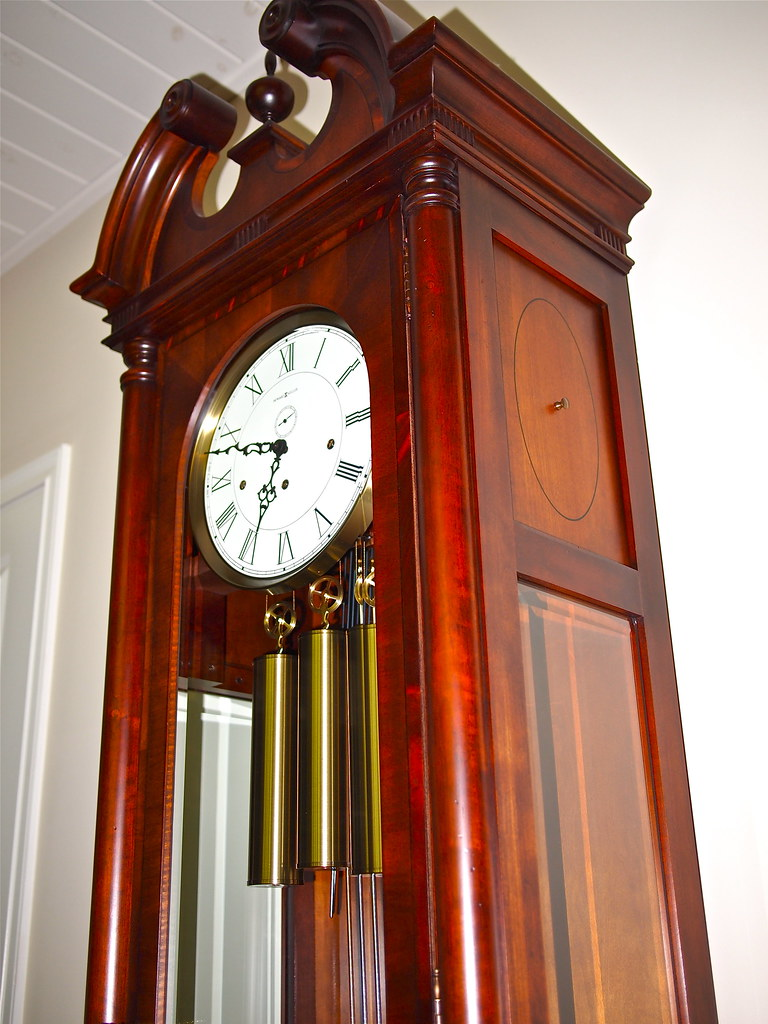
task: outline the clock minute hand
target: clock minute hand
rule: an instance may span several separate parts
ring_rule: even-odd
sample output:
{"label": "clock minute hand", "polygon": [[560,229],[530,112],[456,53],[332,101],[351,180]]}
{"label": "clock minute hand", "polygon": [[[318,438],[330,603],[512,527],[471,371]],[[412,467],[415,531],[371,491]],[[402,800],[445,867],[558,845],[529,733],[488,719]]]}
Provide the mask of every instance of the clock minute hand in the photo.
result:
{"label": "clock minute hand", "polygon": [[278,465],[280,456],[286,453],[288,449],[287,443],[284,438],[279,438],[275,441],[271,442],[250,442],[244,446],[235,443],[223,449],[209,450],[205,454],[212,455],[227,454],[233,451],[237,451],[244,455],[257,454],[264,454],[272,452],[278,457]]}
{"label": "clock minute hand", "polygon": [[284,438],[279,438],[274,441],[268,442],[257,441],[242,445],[235,443],[223,449],[210,450],[205,454],[212,455],[223,455],[235,451],[245,455],[274,453],[269,480],[258,490],[259,506],[259,517],[255,532],[257,534],[267,510],[276,497],[276,490],[274,486],[274,477],[280,465],[281,458],[288,450],[288,444]]}

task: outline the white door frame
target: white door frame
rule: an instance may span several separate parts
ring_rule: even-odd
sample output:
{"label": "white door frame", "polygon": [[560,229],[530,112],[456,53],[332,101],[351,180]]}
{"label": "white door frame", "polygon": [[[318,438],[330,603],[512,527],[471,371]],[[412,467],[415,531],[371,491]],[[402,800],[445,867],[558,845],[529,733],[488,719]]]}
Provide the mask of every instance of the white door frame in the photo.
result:
{"label": "white door frame", "polygon": [[[21,1024],[23,1018],[40,816],[59,595],[62,570],[71,449],[69,445],[63,445],[0,479],[0,508],[4,509],[12,502],[27,501],[39,520],[35,566],[34,595],[29,612],[31,617],[25,679],[5,679],[5,687],[24,685],[21,750],[15,806],[3,809],[3,827],[12,828],[12,849],[6,918],[3,922],[2,976],[0,980],[0,1009],[2,1024]],[[3,557],[0,566],[0,636],[8,604],[14,600],[14,536],[3,538]]]}

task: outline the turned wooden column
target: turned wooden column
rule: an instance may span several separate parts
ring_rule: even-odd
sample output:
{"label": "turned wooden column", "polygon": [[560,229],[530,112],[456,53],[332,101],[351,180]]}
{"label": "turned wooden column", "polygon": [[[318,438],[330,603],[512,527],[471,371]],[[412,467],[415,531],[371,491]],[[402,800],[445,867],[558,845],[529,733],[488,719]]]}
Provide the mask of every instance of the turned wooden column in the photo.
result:
{"label": "turned wooden column", "polygon": [[149,547],[155,490],[155,441],[157,394],[156,370],[157,343],[141,337],[124,345],[123,356],[128,368],[121,377],[123,397],[118,485],[101,754],[85,1024],[106,1024],[133,1021],[136,992],[137,941],[143,833],[141,733],[147,635],[147,610],[149,571]]}
{"label": "turned wooden column", "polygon": [[456,167],[452,159],[436,150],[419,157],[406,169],[404,206],[411,291],[411,352],[413,383],[414,443],[418,525],[419,594],[423,651],[424,710],[427,732],[428,807],[431,830],[431,872],[434,974],[441,1024],[502,1024],[505,1020],[501,998],[500,927],[497,919],[494,787],[487,707],[487,672],[482,646],[483,627],[479,605],[479,565],[463,295]]}

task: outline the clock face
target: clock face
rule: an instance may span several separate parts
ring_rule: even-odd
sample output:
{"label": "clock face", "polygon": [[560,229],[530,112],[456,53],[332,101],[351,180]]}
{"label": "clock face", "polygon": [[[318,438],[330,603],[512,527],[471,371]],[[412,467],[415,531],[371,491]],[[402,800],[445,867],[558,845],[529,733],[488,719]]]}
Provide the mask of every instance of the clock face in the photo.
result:
{"label": "clock face", "polygon": [[193,527],[200,548],[211,568],[231,583],[258,589],[285,589],[305,583],[327,571],[371,523],[370,469],[371,465],[370,398],[367,367],[360,343],[346,330],[337,324],[307,321],[306,315],[286,321],[251,343],[223,376],[200,430],[193,455],[190,479],[190,503]]}

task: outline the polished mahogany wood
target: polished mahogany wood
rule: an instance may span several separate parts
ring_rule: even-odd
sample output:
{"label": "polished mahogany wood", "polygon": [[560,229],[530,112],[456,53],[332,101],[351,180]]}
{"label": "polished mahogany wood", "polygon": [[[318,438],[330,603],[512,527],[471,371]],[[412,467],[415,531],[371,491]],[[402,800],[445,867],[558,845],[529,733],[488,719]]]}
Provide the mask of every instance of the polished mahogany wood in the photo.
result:
{"label": "polished mahogany wood", "polygon": [[[487,439],[507,427],[509,384],[504,382],[505,348],[514,348],[515,332],[507,330],[509,291],[498,291],[490,303],[484,298],[490,280],[495,279],[498,244],[513,239],[519,252],[604,307],[605,356],[613,400],[622,507],[632,565],[606,558],[601,552],[573,544],[516,520],[516,492],[530,484],[515,478],[494,444],[477,444],[477,494],[486,607],[497,611],[510,601],[510,589],[518,577],[629,615],[641,635],[638,708],[652,817],[656,831],[665,912],[669,917],[670,972],[680,1021],[717,1020],[703,912],[672,655],[665,606],[663,578],[626,281],[607,261],[551,222],[545,226],[537,209],[509,203],[502,191],[471,170],[462,181],[464,239],[474,259],[467,263],[466,288],[470,333],[478,342],[469,349],[472,379],[486,381],[480,400],[473,403],[475,437]],[[519,726],[526,713],[519,695],[502,686],[490,688],[498,790],[510,791],[520,784],[520,763],[530,739]],[[516,679],[522,671],[520,642],[514,626],[509,629],[509,643],[490,647],[491,675]],[[503,890],[509,902],[508,918],[526,902],[531,909],[527,920],[533,924],[537,897],[526,896],[518,873],[526,868],[522,853],[518,864],[502,864]],[[500,832],[520,836],[522,800],[515,808],[500,803]],[[513,975],[515,991],[524,999],[532,976]]]}
{"label": "polished mahogany wood", "polygon": [[[152,454],[155,444],[157,389],[156,384],[157,346],[151,340],[138,338],[123,349],[128,368],[122,377],[123,405],[112,591],[128,598],[111,604],[108,641],[112,655],[109,659],[102,733],[102,769],[100,780],[95,856],[96,868],[92,905],[92,926],[89,950],[86,1018],[102,1020],[130,1019],[133,1015],[135,952],[140,924],[140,888],[136,883],[141,869],[142,835],[145,808],[142,732],[150,576],[150,535],[146,525],[151,521],[155,481]],[[122,961],[131,966],[105,991],[100,982],[112,974],[112,964]]]}
{"label": "polished mahogany wood", "polygon": [[[187,471],[194,435],[218,378],[243,344],[278,317],[315,304],[343,316],[364,347],[371,378],[383,835],[383,979],[387,1022],[558,1020],[546,964],[549,936],[536,800],[536,740],[528,724],[517,580],[624,615],[638,638],[636,725],[658,881],[659,920],[668,950],[666,977],[680,1023],[712,1024],[716,1020],[626,282],[628,225],[650,193],[629,171],[433,19],[412,32],[372,0],[274,0],[261,23],[264,44],[300,70],[330,78],[334,98],[326,127],[309,147],[269,121],[231,151],[241,173],[231,200],[209,217],[202,212],[204,185],[235,124],[231,107],[190,82],[175,85],[137,143],[110,204],[93,266],[73,284],[74,291],[106,308],[112,346],[127,362],[86,1017],[88,1024],[165,1022],[177,677],[235,693],[247,692],[250,659],[263,651],[263,596],[234,590],[212,577],[194,548],[186,506]],[[323,917],[324,881],[288,898],[286,1024],[342,1019],[347,1010],[343,928]],[[554,422],[515,390],[521,345],[551,344],[548,366],[568,363],[581,424],[578,441],[550,433]],[[531,300],[549,304],[540,324],[522,316]],[[539,372],[531,348],[526,373]]]}
{"label": "polished mahogany wood", "polygon": [[411,278],[411,353],[413,372],[415,462],[424,698],[426,720],[433,887],[435,894],[434,942],[436,946],[441,1011],[447,1020],[501,1022],[508,1019],[500,976],[505,968],[500,953],[501,923],[497,920],[495,790],[489,721],[484,713],[488,686],[484,660],[476,517],[472,495],[471,448],[463,440],[469,438],[467,383],[458,222],[458,181],[455,163],[442,154],[426,152],[406,168],[404,212],[408,235]]}

